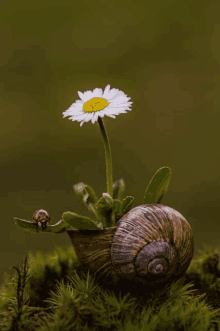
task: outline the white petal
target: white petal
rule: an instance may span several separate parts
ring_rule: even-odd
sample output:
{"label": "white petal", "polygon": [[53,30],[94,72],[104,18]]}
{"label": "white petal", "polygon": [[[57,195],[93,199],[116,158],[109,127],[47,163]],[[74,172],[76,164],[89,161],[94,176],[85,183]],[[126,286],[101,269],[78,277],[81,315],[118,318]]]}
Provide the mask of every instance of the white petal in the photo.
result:
{"label": "white petal", "polygon": [[119,103],[120,101],[120,103],[127,102],[127,100],[125,96],[121,94],[118,93],[116,94],[110,99],[108,100],[111,102],[115,102]]}
{"label": "white petal", "polygon": [[115,118],[115,115],[110,114],[106,114],[106,116],[113,118]]}
{"label": "white petal", "polygon": [[78,94],[82,101],[83,100],[84,102],[84,94],[82,92],[78,91]]}
{"label": "white petal", "polygon": [[93,97],[102,97],[103,92],[101,88],[95,88],[93,91]]}
{"label": "white petal", "polygon": [[100,111],[98,115],[98,116],[102,117],[105,116],[106,108],[105,109]]}
{"label": "white petal", "polygon": [[120,99],[124,98],[124,93],[121,91],[116,92],[113,96],[112,95],[111,101],[116,99]]}
{"label": "white petal", "polygon": [[86,122],[90,121],[93,117],[93,113],[87,113],[85,119]]}
{"label": "white petal", "polygon": [[113,116],[118,115],[122,113],[126,113],[126,111],[124,110],[118,110],[114,109],[109,112],[106,112],[105,116],[106,114],[106,116],[113,115]]}
{"label": "white petal", "polygon": [[126,111],[125,110],[124,108],[114,108],[107,110],[106,113],[111,114],[118,114],[122,112],[122,111]]}
{"label": "white petal", "polygon": [[71,111],[72,110],[78,109],[82,109],[84,104],[84,102],[82,101],[79,103],[75,103],[71,105],[71,106],[67,109]]}
{"label": "white petal", "polygon": [[119,90],[117,89],[112,88],[114,89],[112,89],[108,92],[107,97],[110,101],[111,99]]}
{"label": "white petal", "polygon": [[92,98],[94,97],[93,92],[91,91],[88,91],[84,92],[84,102],[86,102]]}
{"label": "white petal", "polygon": [[66,116],[64,117],[69,116],[76,116],[82,114],[83,114],[82,108],[81,107],[79,108],[73,108],[66,110],[63,114]]}
{"label": "white petal", "polygon": [[79,122],[81,120],[78,120],[74,117],[69,117],[70,120],[74,121],[78,121]]}
{"label": "white petal", "polygon": [[118,98],[115,100],[110,101],[110,106],[112,107],[117,106],[119,105],[124,107],[132,105],[131,104],[131,103],[124,100],[125,99]]}
{"label": "white petal", "polygon": [[94,115],[91,121],[92,121],[93,125],[97,120],[99,115],[95,114]]}
{"label": "white petal", "polygon": [[83,105],[85,103],[81,100],[76,100],[75,103],[73,103],[70,107],[74,105],[79,106],[79,105]]}
{"label": "white petal", "polygon": [[103,95],[104,98],[107,98],[108,94],[110,90],[110,84],[108,84],[105,89]]}
{"label": "white petal", "polygon": [[83,113],[78,115],[72,116],[75,120],[79,121],[80,120],[84,120],[82,119],[86,118],[86,114]]}

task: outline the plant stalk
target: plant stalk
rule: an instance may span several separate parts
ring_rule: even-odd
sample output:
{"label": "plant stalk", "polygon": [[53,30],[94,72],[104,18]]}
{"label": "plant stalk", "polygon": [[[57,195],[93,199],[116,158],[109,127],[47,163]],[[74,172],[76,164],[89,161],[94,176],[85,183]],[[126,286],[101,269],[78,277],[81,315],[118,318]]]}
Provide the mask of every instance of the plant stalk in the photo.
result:
{"label": "plant stalk", "polygon": [[112,164],[111,151],[109,142],[108,138],[104,125],[103,121],[101,117],[98,117],[98,121],[99,125],[102,135],[104,143],[105,152],[106,162],[106,166],[107,184],[107,190],[108,194],[112,197],[113,196],[112,181]]}

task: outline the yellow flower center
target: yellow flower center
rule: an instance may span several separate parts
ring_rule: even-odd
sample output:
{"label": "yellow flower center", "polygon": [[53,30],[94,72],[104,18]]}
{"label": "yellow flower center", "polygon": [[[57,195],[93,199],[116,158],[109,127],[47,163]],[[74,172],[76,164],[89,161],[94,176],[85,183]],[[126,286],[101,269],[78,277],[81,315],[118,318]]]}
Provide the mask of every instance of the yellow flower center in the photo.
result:
{"label": "yellow flower center", "polygon": [[102,110],[107,107],[109,103],[108,104],[107,100],[99,97],[95,97],[91,99],[84,103],[83,108],[85,112],[94,112]]}

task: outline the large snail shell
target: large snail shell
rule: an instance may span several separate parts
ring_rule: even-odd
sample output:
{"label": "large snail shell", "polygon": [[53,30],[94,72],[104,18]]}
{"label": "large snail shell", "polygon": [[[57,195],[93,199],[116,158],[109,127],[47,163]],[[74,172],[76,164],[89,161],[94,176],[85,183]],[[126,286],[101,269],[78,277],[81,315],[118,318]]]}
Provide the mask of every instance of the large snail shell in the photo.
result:
{"label": "large snail shell", "polygon": [[193,236],[191,228],[189,224],[183,216],[173,208],[158,204],[152,204],[150,205],[141,205],[134,208],[125,215],[116,223],[117,229],[113,237],[111,248],[111,258],[112,264],[117,274],[122,278],[138,281],[143,283],[154,284],[168,281],[170,279],[180,278],[185,272],[192,260],[194,248]]}
{"label": "large snail shell", "polygon": [[120,280],[133,283],[139,283],[145,285],[149,284],[156,285],[160,283],[167,283],[177,280],[183,276],[189,265],[193,256],[194,246],[192,230],[189,224],[181,214],[172,208],[159,204],[146,204],[135,207],[126,214],[111,228],[105,228],[102,230],[73,230],[67,231],[73,245],[78,258],[82,265],[89,269],[96,274],[99,280],[104,280],[104,283],[116,284]]}

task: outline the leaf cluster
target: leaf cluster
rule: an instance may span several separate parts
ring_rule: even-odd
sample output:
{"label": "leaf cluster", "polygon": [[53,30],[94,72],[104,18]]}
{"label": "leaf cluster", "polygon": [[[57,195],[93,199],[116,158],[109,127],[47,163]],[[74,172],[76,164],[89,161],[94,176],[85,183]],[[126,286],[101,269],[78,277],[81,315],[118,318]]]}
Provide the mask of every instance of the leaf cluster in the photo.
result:
{"label": "leaf cluster", "polygon": [[[114,227],[118,220],[131,210],[134,201],[134,197],[128,195],[123,198],[125,189],[125,183],[123,179],[119,179],[112,184],[113,195],[111,196],[107,193],[102,193],[102,196],[98,199],[94,189],[90,186],[82,182],[73,185],[73,189],[81,201],[93,216],[92,218],[77,214],[71,211],[67,211],[62,214],[62,220],[53,225],[50,225],[45,229],[32,222],[23,219],[15,218],[15,224],[20,227],[28,231],[35,232],[61,233],[67,231],[76,229],[83,230],[101,230],[107,227]],[[171,169],[168,167],[162,167],[155,173],[148,186],[145,192],[143,200],[143,204],[153,204],[151,203],[159,204],[161,201],[168,188],[171,177]]]}
{"label": "leaf cluster", "polygon": [[[123,198],[125,187],[125,183],[123,179],[119,179],[113,183],[112,187],[113,191],[113,195],[112,197],[107,193],[103,193],[101,197],[98,199],[93,188],[90,186],[81,182],[73,186],[75,192],[81,201],[93,215],[94,219],[78,215],[71,212],[67,212],[63,213],[63,220],[70,225],[79,229],[102,229],[106,227],[113,227],[121,217],[123,217],[132,207],[134,200],[134,196],[127,196]],[[143,204],[149,204],[154,203],[159,204],[161,201],[168,188],[171,177],[171,169],[168,167],[163,167],[156,172],[150,182],[145,192],[143,200]]]}

